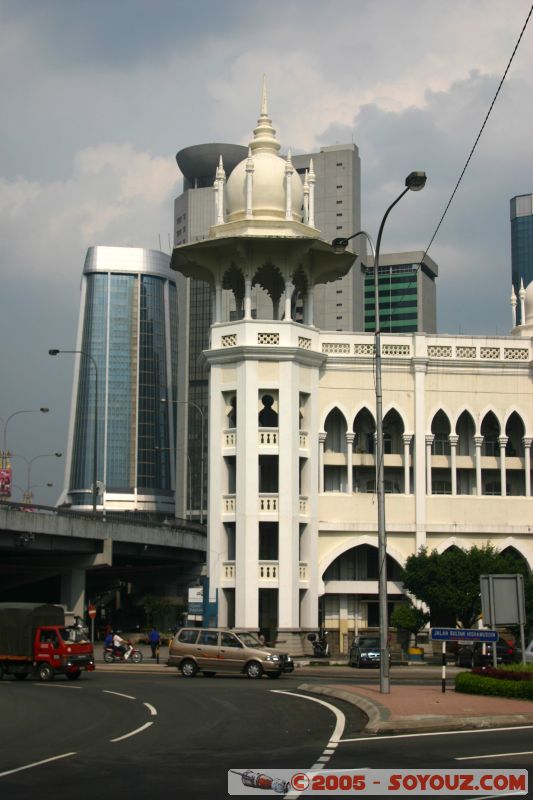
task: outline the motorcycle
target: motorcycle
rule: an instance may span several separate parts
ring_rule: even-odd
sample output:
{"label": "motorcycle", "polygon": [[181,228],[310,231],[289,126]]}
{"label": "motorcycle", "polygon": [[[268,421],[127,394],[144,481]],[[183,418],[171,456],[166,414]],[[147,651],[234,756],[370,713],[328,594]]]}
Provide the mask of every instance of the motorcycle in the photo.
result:
{"label": "motorcycle", "polygon": [[329,656],[329,644],[327,640],[327,631],[323,631],[318,635],[313,633],[309,634],[307,638],[311,642],[313,649],[313,656],[319,658],[325,658]]}
{"label": "motorcycle", "polygon": [[117,650],[112,646],[108,646],[104,648],[104,661],[107,663],[126,663],[131,662],[135,664],[140,664],[143,660],[143,654],[136,648],[130,644],[130,648],[128,658],[125,658],[126,653]]}

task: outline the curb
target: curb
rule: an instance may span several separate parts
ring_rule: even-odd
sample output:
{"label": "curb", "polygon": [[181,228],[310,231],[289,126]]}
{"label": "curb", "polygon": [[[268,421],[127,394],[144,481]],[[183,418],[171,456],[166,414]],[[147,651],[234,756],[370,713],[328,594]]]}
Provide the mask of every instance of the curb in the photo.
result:
{"label": "curb", "polygon": [[467,717],[456,717],[441,715],[416,715],[390,720],[390,712],[385,706],[353,692],[348,692],[327,686],[317,686],[313,684],[300,684],[298,688],[309,693],[330,696],[350,703],[360,709],[368,717],[368,722],[364,729],[365,733],[375,735],[417,733],[427,733],[447,731],[479,730],[503,727],[516,727],[533,724],[533,713],[520,714],[490,715]]}

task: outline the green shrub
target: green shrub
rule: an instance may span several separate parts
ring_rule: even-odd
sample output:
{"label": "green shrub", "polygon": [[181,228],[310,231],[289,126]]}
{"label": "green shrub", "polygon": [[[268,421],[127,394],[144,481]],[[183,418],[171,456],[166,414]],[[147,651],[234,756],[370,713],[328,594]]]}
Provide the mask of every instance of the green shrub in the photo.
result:
{"label": "green shrub", "polygon": [[483,675],[466,672],[462,672],[457,675],[455,679],[455,688],[456,692],[521,699],[533,700],[533,680],[522,681],[494,678]]}

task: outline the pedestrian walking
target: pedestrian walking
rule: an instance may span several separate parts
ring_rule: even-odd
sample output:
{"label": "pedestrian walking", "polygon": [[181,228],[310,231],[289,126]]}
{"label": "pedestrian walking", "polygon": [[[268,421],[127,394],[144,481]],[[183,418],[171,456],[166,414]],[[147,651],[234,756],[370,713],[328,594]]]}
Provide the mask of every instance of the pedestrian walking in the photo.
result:
{"label": "pedestrian walking", "polygon": [[157,650],[159,649],[161,638],[159,633],[155,626],[153,626],[149,634],[149,642],[152,652],[151,658],[156,658],[157,654]]}

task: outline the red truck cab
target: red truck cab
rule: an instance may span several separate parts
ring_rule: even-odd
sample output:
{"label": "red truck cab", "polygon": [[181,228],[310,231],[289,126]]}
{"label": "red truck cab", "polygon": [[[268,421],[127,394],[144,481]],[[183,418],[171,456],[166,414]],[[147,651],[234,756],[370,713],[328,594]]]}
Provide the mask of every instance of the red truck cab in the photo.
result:
{"label": "red truck cab", "polygon": [[56,674],[66,674],[68,679],[73,680],[79,678],[82,670],[94,671],[94,657],[92,644],[88,641],[79,637],[76,629],[59,626],[43,626],[36,629],[34,643],[34,668],[41,680],[52,680]]}
{"label": "red truck cab", "polygon": [[70,627],[65,627],[65,613],[62,607],[51,604],[19,603],[0,603],[0,679],[5,675],[13,675],[16,680],[23,680],[30,675],[35,675],[44,681],[50,681],[58,674],[64,674],[70,681],[79,678],[83,670],[94,671],[94,658],[93,647],[89,639],[87,629],[77,625]]}

